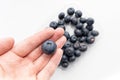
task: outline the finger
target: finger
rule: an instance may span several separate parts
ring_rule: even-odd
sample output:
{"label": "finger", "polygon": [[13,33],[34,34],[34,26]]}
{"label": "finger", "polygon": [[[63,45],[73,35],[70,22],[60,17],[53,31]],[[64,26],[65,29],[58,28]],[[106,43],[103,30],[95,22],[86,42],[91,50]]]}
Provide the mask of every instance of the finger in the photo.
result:
{"label": "finger", "polygon": [[[41,46],[38,47],[34,50],[27,56],[25,57],[32,61],[34,61],[39,57],[41,56],[43,52],[42,53]],[[61,28],[57,28],[55,31],[55,34],[49,39],[55,41],[59,39],[59,38],[63,36],[64,32],[65,31]]]}
{"label": "finger", "polygon": [[[36,68],[34,68],[36,72],[37,73],[43,69],[47,64],[51,58],[52,56],[53,55],[48,55],[45,54],[41,55],[34,63],[34,67]],[[63,35],[61,38],[56,41],[57,46],[58,48],[62,48],[62,47],[66,41],[66,39]],[[55,54],[56,54],[56,53],[55,52]]]}
{"label": "finger", "polygon": [[11,49],[12,49],[13,45],[14,45],[14,41],[13,38],[6,38],[4,39],[0,39],[0,55],[4,54],[5,53]]}
{"label": "finger", "polygon": [[37,47],[44,41],[48,39],[52,36],[53,36],[55,31],[53,30],[55,29],[49,28],[46,29],[35,34],[24,40],[15,46],[12,50],[14,53],[21,57],[23,57],[27,55],[28,54]]}
{"label": "finger", "polygon": [[58,49],[55,55],[51,58],[49,62],[42,71],[38,73],[37,78],[38,76],[38,80],[49,80],[52,75],[55,71],[61,59],[63,52],[61,49]]}

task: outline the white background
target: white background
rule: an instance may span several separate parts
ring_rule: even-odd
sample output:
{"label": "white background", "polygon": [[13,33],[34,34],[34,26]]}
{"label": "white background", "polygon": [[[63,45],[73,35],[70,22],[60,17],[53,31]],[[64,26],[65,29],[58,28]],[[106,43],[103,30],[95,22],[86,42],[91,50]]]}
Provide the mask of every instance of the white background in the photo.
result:
{"label": "white background", "polygon": [[[44,29],[42,28],[48,27],[50,21],[55,20],[57,20],[57,16],[59,12],[64,11],[69,7],[73,7],[76,9],[80,9],[83,13],[85,17],[93,17],[95,20],[95,29],[99,30],[100,32],[99,38],[98,36],[95,43],[96,44],[91,45],[87,52],[83,53],[82,56],[73,63],[66,69],[62,69],[58,68],[51,80],[120,80],[120,35],[120,9],[120,4],[119,0],[0,0],[0,38],[6,37],[10,36],[15,38],[16,42],[18,42],[38,31]],[[112,78],[109,77],[113,76],[112,77]],[[113,77],[116,76],[115,78]]]}

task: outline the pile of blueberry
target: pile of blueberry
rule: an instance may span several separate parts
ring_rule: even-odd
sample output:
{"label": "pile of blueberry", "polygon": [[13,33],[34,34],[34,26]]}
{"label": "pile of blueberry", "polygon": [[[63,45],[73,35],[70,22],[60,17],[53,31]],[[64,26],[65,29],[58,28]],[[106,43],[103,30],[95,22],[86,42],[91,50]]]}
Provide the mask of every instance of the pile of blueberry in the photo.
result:
{"label": "pile of blueberry", "polygon": [[[63,53],[64,52],[61,60],[60,65],[61,66],[65,68],[69,66],[69,63],[73,62],[77,59],[76,58],[81,56],[81,53],[86,51],[88,46],[88,44],[90,44],[94,43],[95,39],[95,37],[99,35],[99,32],[95,30],[93,30],[94,19],[92,18],[86,18],[82,17],[82,13],[83,14],[80,10],[76,10],[76,12],[74,8],[68,8],[67,10],[67,14],[66,16],[64,12],[61,12],[58,16],[59,20],[58,22],[54,21],[53,20],[50,24],[50,28],[51,27],[55,29],[59,27],[63,28],[65,31],[64,35],[67,39],[67,40],[62,49],[63,49]],[[71,36],[67,30],[66,32],[66,25],[67,25],[70,24],[72,26],[74,26],[74,34],[72,35]]]}

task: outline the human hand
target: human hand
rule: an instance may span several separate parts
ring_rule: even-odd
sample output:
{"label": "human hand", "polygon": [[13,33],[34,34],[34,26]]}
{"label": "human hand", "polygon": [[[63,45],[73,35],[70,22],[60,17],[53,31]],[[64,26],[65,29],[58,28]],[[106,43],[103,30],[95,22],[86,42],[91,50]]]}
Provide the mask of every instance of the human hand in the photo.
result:
{"label": "human hand", "polygon": [[[4,40],[0,40],[0,80],[49,80],[52,75],[56,69],[60,61],[61,57],[63,53],[63,51],[61,49],[65,42],[66,42],[66,38],[63,36],[64,32],[65,31],[61,28],[59,28],[55,30],[51,29],[53,28],[48,28],[31,36],[19,43],[14,46],[14,40],[10,38],[8,38]],[[40,47],[41,47],[42,42],[49,39],[52,40],[56,42],[58,48],[57,49],[55,53],[56,54],[50,55],[43,54],[43,53]]]}

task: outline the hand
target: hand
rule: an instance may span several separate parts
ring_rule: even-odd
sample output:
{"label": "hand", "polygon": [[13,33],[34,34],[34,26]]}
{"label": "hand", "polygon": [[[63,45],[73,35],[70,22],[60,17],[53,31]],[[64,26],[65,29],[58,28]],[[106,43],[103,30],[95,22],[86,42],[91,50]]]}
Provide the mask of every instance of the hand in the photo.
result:
{"label": "hand", "polygon": [[[4,39],[5,40],[0,40],[0,80],[49,80],[52,75],[56,69],[60,61],[61,57],[63,53],[63,51],[61,49],[65,42],[66,42],[66,38],[63,36],[64,32],[65,31],[61,28],[59,28],[55,30],[51,29],[53,28],[49,28],[47,29],[46,29],[33,35],[34,36],[29,37],[21,42],[17,44],[14,47],[14,40],[10,38]],[[56,42],[58,48],[57,49],[55,54],[51,55],[47,55],[43,53],[40,47],[41,47],[42,42],[49,39],[52,40]]]}

